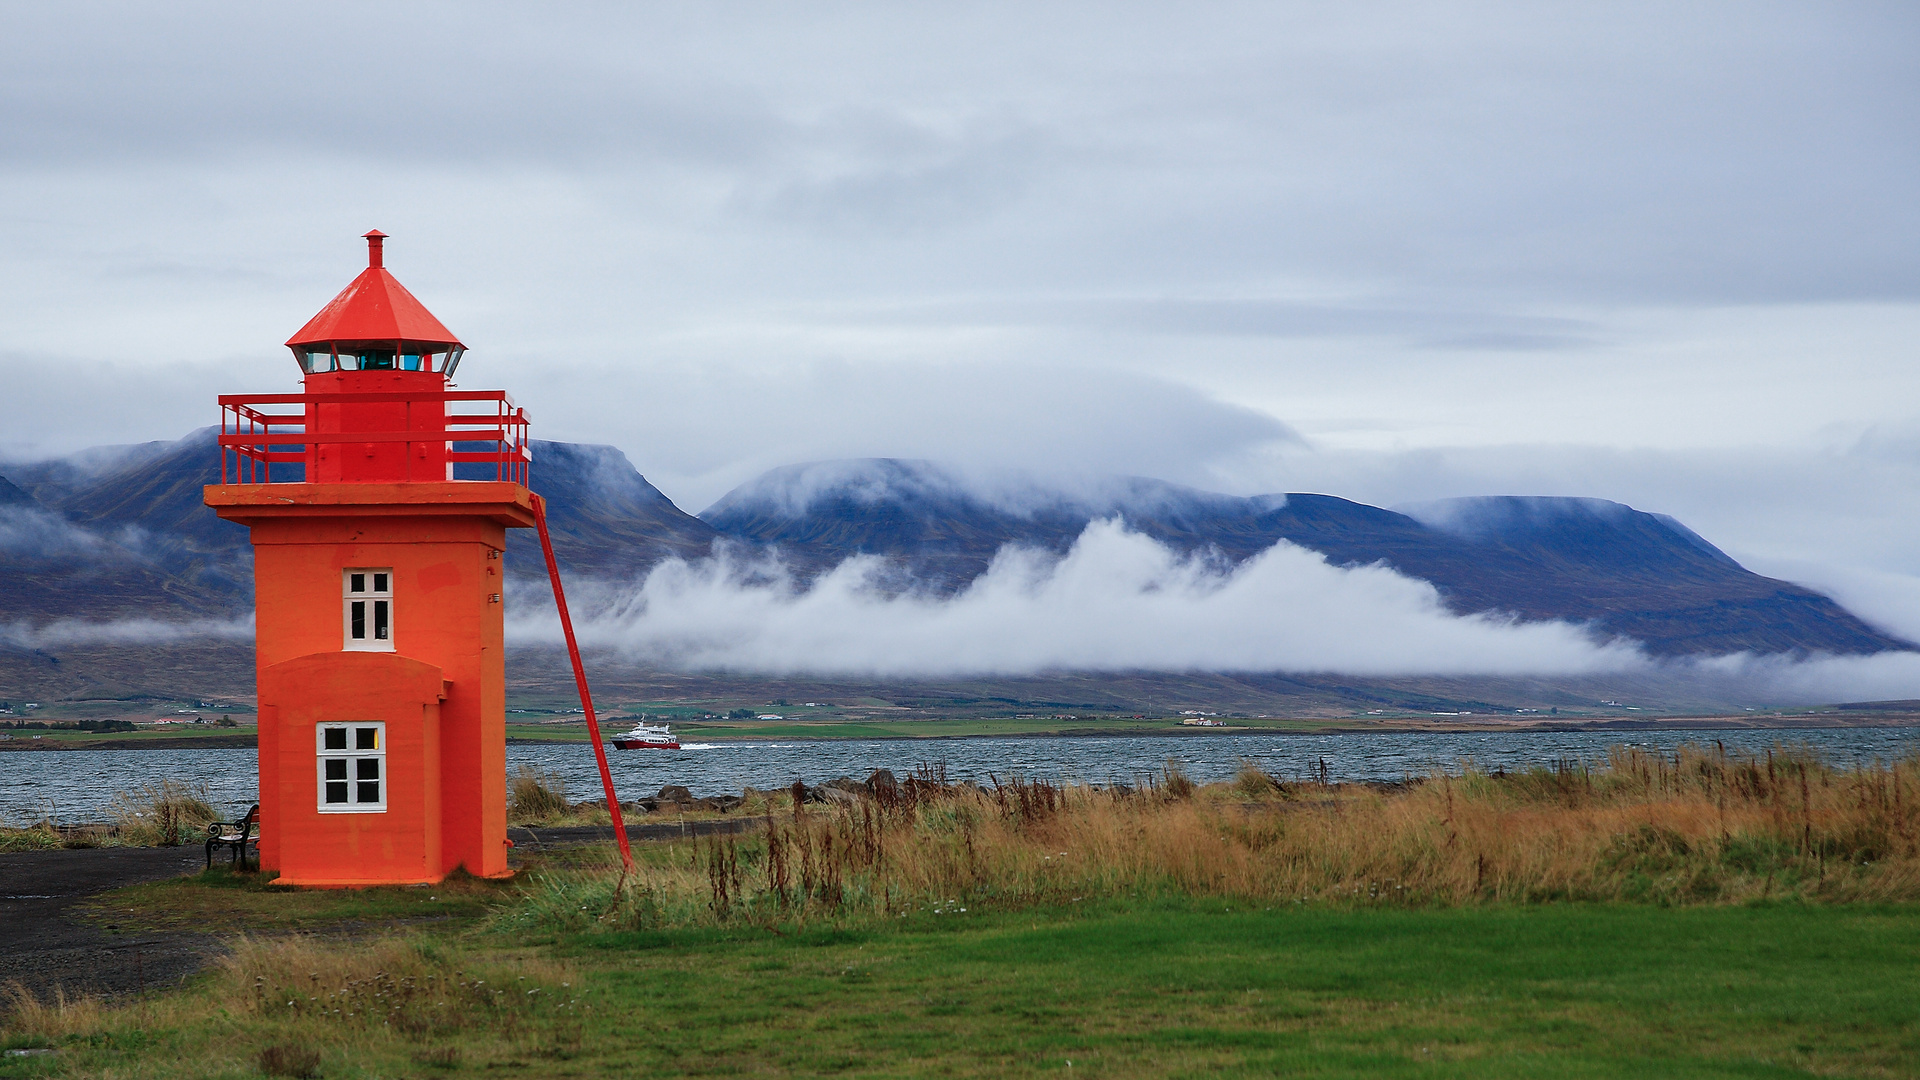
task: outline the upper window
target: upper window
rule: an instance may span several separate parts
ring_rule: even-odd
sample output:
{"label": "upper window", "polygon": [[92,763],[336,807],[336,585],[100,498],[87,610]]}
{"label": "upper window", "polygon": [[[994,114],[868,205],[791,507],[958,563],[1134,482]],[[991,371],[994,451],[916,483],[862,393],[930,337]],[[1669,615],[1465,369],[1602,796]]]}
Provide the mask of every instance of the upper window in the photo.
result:
{"label": "upper window", "polygon": [[363,651],[393,651],[393,597],[391,568],[349,568],[343,571],[343,617],[344,649]]}

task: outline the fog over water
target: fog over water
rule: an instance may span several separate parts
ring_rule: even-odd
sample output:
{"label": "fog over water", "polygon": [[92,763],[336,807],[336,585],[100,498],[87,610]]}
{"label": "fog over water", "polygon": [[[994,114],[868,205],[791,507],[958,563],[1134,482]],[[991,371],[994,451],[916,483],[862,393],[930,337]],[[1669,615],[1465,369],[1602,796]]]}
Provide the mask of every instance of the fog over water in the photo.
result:
{"label": "fog over water", "polygon": [[[1836,764],[1887,759],[1920,752],[1920,726],[1847,729],[1485,733],[1455,734],[1409,733],[1310,735],[1203,735],[733,742],[689,745],[680,751],[608,751],[617,794],[624,801],[650,796],[667,784],[681,784],[702,795],[786,787],[797,779],[816,784],[843,775],[861,779],[883,767],[903,777],[922,765],[943,765],[949,777],[987,783],[1017,774],[1054,781],[1137,783],[1174,761],[1197,781],[1230,779],[1243,757],[1280,778],[1305,778],[1324,762],[1333,779],[1395,781],[1472,761],[1483,769],[1517,770],[1567,760],[1602,762],[1609,747],[1622,744],[1667,752],[1685,743],[1722,744],[1732,753],[1760,753],[1777,744],[1807,744]],[[0,823],[24,824],[50,817],[63,822],[108,821],[114,794],[166,778],[205,788],[210,802],[221,813],[242,813],[257,797],[257,753],[249,748],[194,750],[0,752]],[[559,778],[574,802],[600,798],[601,784],[589,744],[508,745],[508,774],[527,764]]]}

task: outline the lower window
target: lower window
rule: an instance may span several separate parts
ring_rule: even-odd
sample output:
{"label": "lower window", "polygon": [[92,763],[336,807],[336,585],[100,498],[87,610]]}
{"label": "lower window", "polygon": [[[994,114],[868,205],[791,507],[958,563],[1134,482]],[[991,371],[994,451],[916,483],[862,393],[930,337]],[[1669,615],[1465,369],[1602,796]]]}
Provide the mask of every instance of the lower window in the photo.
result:
{"label": "lower window", "polygon": [[322,812],[382,812],[386,809],[385,726],[383,722],[365,723],[325,723],[317,725],[316,735],[317,751],[318,809]]}

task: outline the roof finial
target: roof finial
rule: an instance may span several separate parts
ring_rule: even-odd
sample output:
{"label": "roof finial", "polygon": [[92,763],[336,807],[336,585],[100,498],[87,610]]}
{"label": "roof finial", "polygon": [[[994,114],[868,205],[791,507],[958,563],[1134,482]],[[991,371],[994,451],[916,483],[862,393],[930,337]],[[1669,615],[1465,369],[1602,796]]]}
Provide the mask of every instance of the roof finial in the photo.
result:
{"label": "roof finial", "polygon": [[364,235],[368,242],[368,248],[369,268],[383,268],[384,264],[383,253],[383,242],[387,235],[376,229],[370,231]]}

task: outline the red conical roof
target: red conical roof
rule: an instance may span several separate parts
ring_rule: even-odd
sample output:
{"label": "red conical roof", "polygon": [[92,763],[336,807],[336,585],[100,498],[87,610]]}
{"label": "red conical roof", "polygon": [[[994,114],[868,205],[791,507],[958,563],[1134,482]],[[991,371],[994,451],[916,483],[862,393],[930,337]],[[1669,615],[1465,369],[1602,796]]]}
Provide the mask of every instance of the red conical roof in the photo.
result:
{"label": "red conical roof", "polygon": [[463,344],[383,267],[382,233],[376,230],[365,234],[369,244],[369,266],[286,343],[290,347],[407,342],[423,345],[464,348]]}

